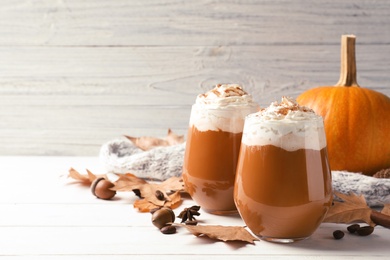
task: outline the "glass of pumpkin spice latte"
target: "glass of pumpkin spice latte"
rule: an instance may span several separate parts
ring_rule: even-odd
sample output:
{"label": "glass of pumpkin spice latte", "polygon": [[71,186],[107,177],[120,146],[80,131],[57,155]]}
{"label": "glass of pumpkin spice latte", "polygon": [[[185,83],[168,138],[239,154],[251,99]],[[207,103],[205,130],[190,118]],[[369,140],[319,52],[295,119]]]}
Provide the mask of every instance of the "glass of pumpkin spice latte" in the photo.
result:
{"label": "glass of pumpkin spice latte", "polygon": [[300,106],[292,98],[284,97],[280,103],[274,102],[268,107],[247,116],[245,122],[237,169],[234,192],[234,197],[237,208],[242,218],[250,230],[261,239],[274,242],[289,243],[307,238],[319,227],[332,202],[331,175],[327,155],[326,139],[322,117],[315,114],[313,110]]}
{"label": "glass of pumpkin spice latte", "polygon": [[218,84],[211,90],[203,94],[198,95],[195,103],[192,107],[191,112],[184,159],[183,170],[183,179],[185,187],[187,191],[195,202],[204,210],[210,213],[222,215],[231,214],[237,214],[237,210],[233,198],[233,193],[236,170],[236,166],[241,142],[242,133],[245,117],[249,114],[258,111],[259,107],[253,100],[251,95],[244,91],[240,85],[234,84]]}

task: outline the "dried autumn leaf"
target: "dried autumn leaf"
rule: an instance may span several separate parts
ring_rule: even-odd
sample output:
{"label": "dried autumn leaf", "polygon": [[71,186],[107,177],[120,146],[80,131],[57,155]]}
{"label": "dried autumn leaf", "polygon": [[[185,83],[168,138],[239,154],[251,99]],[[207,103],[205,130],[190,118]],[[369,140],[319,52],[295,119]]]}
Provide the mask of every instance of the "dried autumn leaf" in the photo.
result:
{"label": "dried autumn leaf", "polygon": [[141,212],[149,212],[157,207],[163,207],[161,206],[168,207],[174,209],[180,206],[182,202],[181,196],[179,191],[177,191],[169,195],[169,200],[165,201],[162,205],[157,205],[149,200],[147,199],[143,199],[137,200],[133,203],[133,207],[137,209]]}
{"label": "dried autumn leaf", "polygon": [[156,205],[152,203],[147,200],[143,199],[139,199],[141,200],[137,200],[133,203],[133,207],[137,209],[141,212],[147,213],[145,212],[150,212],[151,210],[156,208]]}
{"label": "dried autumn leaf", "polygon": [[127,174],[123,174],[119,175],[118,179],[114,182],[115,186],[111,189],[118,191],[131,191],[135,189],[138,189],[144,185],[149,184],[146,180],[140,178],[132,174],[128,173]]}
{"label": "dried autumn leaf", "polygon": [[336,192],[335,193],[336,197],[337,196],[344,201],[342,202],[335,201],[333,205],[328,212],[323,222],[341,223],[364,222],[370,225],[375,225],[371,219],[370,215],[372,210],[367,204],[365,199],[362,194],[359,196],[353,193],[348,194],[348,195]]}
{"label": "dried autumn leaf", "polygon": [[[89,179],[91,183],[98,177],[101,177],[94,174],[90,171],[87,169],[86,172],[87,170],[87,174]],[[102,174],[101,176],[103,176]]]}
{"label": "dried autumn leaf", "polygon": [[390,204],[385,204],[381,212],[383,214],[390,216]]}
{"label": "dried autumn leaf", "polygon": [[82,184],[89,185],[95,180],[98,176],[94,174],[88,170],[87,171],[87,175],[82,174],[80,173],[76,170],[72,168],[70,168],[68,177],[73,178],[73,179],[78,181],[82,183]]}
{"label": "dried autumn leaf", "polygon": [[[160,183],[151,183],[148,185],[144,185],[140,190],[141,196],[153,203],[157,206],[167,206],[171,207],[180,201],[181,202],[180,192],[184,191],[184,186],[183,181],[181,177],[174,177],[174,176]],[[163,201],[156,196],[156,192],[160,192],[163,196]]]}
{"label": "dried autumn leaf", "polygon": [[254,241],[258,241],[259,239],[255,237],[243,227],[239,226],[232,226],[210,225],[198,225],[194,226],[188,225],[184,225],[193,235],[197,236],[201,236],[203,235],[213,239],[224,241],[241,241],[249,243],[254,244]]}
{"label": "dried autumn leaf", "polygon": [[[158,185],[156,184],[147,184],[149,185],[144,185],[139,189],[140,193],[140,196],[152,203],[156,206],[163,207],[166,202],[170,200],[169,196],[168,195],[165,191],[159,189]],[[156,195],[158,191],[159,192],[161,193],[162,199],[161,199]]]}
{"label": "dried autumn leaf", "polygon": [[126,135],[124,136],[128,139],[135,145],[139,148],[145,151],[156,147],[163,146],[167,146],[179,144],[184,142],[184,136],[180,136],[173,133],[171,129],[168,129],[168,135],[164,138],[160,138],[148,136],[137,137],[133,137]]}
{"label": "dried autumn leaf", "polygon": [[[114,187],[111,189],[118,191],[132,191],[137,190],[138,195],[144,199],[154,204],[154,208],[157,206],[163,206],[166,200],[159,200],[156,196],[156,192],[158,189],[157,185],[149,183],[143,179],[139,178],[132,174],[120,175],[118,179],[114,183]],[[162,191],[164,198],[168,197],[167,194]]]}
{"label": "dried autumn leaf", "polygon": [[177,191],[169,195],[169,200],[163,205],[166,207],[171,207],[169,208],[174,209],[180,206],[182,202],[180,191]]}
{"label": "dried autumn leaf", "polygon": [[170,129],[168,129],[168,134],[166,138],[167,141],[169,145],[175,145],[180,144],[184,142],[184,135],[180,135],[180,136],[176,134]]}
{"label": "dried autumn leaf", "polygon": [[169,145],[167,141],[166,140],[148,136],[138,137],[133,137],[125,135],[125,137],[131,141],[135,145],[141,149],[145,151],[160,146],[167,146]]}
{"label": "dried autumn leaf", "polygon": [[[155,185],[151,185],[146,187],[150,189],[150,192],[146,193],[146,195],[144,199],[145,200],[154,205],[154,208],[159,207],[163,207],[163,206],[167,207],[174,208],[178,207],[182,202],[180,191],[177,191],[169,195],[164,192],[163,191],[164,197],[163,201],[159,199],[153,194],[156,194],[152,192],[158,190]],[[145,188],[144,191],[146,190]]]}
{"label": "dried autumn leaf", "polygon": [[[184,187],[183,182],[181,177],[172,177],[162,182],[158,183],[150,183],[143,179],[139,178],[132,174],[125,174],[120,176],[114,183],[114,187],[111,189],[118,191],[132,191],[136,190],[139,196],[145,200],[138,203],[136,207],[142,212],[144,212],[157,207],[167,206],[172,207],[177,204],[181,203],[181,199],[180,192],[184,191]],[[153,205],[145,205],[148,203]]]}
{"label": "dried autumn leaf", "polygon": [[156,190],[161,190],[166,196],[166,192],[175,191],[184,191],[184,186],[182,178],[173,176],[162,182],[150,183],[145,180],[138,177],[132,174],[128,173],[129,174],[125,174],[119,175],[119,178],[114,182],[115,186],[114,185],[113,190],[120,191],[131,191],[135,189],[139,189],[142,197],[147,197],[149,193],[153,193],[153,197]]}
{"label": "dried autumn leaf", "polygon": [[161,190],[170,191],[184,191],[184,185],[182,177],[177,177],[173,176],[160,183],[158,185]]}

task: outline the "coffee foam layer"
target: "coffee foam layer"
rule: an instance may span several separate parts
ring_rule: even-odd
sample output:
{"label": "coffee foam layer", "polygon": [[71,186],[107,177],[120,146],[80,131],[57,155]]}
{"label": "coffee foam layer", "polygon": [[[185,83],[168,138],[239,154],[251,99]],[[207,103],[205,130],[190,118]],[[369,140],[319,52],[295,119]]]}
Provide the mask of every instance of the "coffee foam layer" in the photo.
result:
{"label": "coffee foam layer", "polygon": [[256,146],[273,145],[289,151],[294,151],[300,149],[307,149],[320,150],[326,147],[326,139],[324,129],[323,119],[312,110],[306,107],[299,106],[292,98],[283,97],[281,103],[274,102],[270,106],[255,113],[248,115],[245,122],[242,143],[251,146]]}
{"label": "coffee foam layer", "polygon": [[203,94],[198,95],[195,103],[192,107],[190,121],[190,127],[195,127],[200,131],[224,131],[234,133],[241,133],[243,129],[245,117],[249,114],[257,111],[258,107],[257,103],[253,101],[252,96],[244,91],[242,87],[236,84],[218,84],[211,90]]}

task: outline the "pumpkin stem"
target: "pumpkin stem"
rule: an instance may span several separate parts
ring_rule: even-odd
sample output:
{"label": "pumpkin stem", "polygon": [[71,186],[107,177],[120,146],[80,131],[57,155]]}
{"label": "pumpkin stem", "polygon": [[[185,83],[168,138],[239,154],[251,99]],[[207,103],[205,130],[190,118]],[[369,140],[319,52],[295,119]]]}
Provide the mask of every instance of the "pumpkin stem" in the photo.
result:
{"label": "pumpkin stem", "polygon": [[345,87],[354,86],[359,86],[357,82],[356,64],[355,53],[355,43],[356,35],[342,35],[341,44],[341,59],[340,78],[336,86],[347,86]]}

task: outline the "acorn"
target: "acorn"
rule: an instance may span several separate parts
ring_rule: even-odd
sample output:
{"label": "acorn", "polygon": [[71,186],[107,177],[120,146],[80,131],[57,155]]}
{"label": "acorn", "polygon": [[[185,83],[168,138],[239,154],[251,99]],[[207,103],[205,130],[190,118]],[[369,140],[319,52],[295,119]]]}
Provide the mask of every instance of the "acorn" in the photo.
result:
{"label": "acorn", "polygon": [[93,195],[100,199],[108,200],[112,198],[116,195],[116,191],[115,190],[111,190],[115,185],[109,181],[102,177],[98,178],[97,178],[92,182],[91,187],[91,191]]}
{"label": "acorn", "polygon": [[165,207],[163,207],[159,209],[153,211],[152,216],[152,222],[157,228],[161,229],[166,226],[171,225],[175,220],[175,215],[171,208]]}

